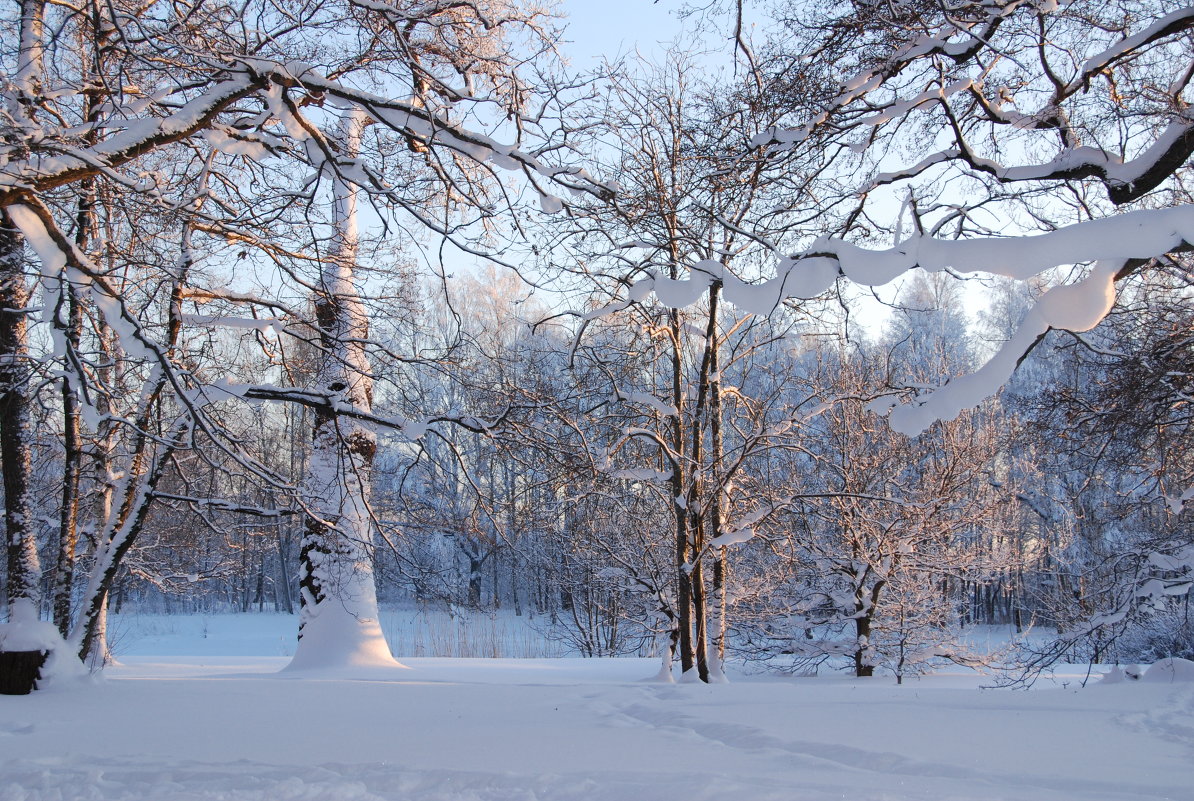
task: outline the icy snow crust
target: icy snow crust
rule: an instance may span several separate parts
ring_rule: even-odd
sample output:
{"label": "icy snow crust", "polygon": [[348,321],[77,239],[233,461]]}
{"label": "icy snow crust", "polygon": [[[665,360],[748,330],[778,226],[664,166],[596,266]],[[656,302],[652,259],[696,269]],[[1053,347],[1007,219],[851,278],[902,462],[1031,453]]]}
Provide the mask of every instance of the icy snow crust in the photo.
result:
{"label": "icy snow crust", "polygon": [[990,799],[1048,801],[1189,799],[1194,777],[1194,684],[1142,681],[1079,688],[1086,669],[1074,668],[1026,692],[977,689],[984,679],[961,674],[926,677],[898,687],[888,678],[862,681],[834,676],[805,679],[732,674],[730,685],[671,684],[643,681],[659,668],[655,659],[411,659],[399,653],[410,669],[350,669],[313,676],[281,671],[286,656],[176,657],[128,656],[96,687],[0,699],[0,799],[7,801],[262,799],[450,801],[655,801],[733,799],[753,801]]}

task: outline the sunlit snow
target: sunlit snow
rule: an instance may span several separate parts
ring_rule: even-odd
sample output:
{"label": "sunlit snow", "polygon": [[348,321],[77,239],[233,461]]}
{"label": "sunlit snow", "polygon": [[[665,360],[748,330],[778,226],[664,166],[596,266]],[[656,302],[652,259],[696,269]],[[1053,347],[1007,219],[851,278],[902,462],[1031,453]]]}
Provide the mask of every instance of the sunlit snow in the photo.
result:
{"label": "sunlit snow", "polygon": [[736,798],[806,801],[829,799],[1013,799],[1095,801],[1188,798],[1194,777],[1194,683],[1178,681],[1152,667],[1141,680],[1102,684],[1082,666],[1063,668],[1028,692],[978,689],[990,678],[958,672],[915,679],[897,687],[891,678],[749,676],[729,665],[731,684],[658,684],[656,659],[477,659],[403,658],[410,670],[348,668],[315,674],[279,672],[288,659],[277,648],[293,636],[293,617],[283,615],[224,615],[162,620],[167,630],[149,639],[126,641],[130,652],[97,683],[83,682],[25,696],[0,696],[0,797],[8,801],[63,799],[392,799],[436,801],[519,799],[608,801]]}

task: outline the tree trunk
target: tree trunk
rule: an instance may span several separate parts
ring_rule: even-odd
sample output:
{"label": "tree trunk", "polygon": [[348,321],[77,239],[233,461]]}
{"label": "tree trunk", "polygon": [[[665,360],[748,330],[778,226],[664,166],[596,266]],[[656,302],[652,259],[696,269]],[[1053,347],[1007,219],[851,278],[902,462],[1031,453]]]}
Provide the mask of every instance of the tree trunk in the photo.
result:
{"label": "tree trunk", "polygon": [[727,681],[724,670],[726,627],[726,613],[728,566],[726,548],[722,547],[717,549],[713,566],[712,601],[710,606],[709,625],[711,634],[708,660],[710,680],[714,682],[723,682]]}
{"label": "tree trunk", "polygon": [[[710,321],[705,344],[709,351],[709,418],[710,440],[708,476],[710,480],[707,494],[711,495],[708,514],[710,542],[724,534],[723,452],[720,347],[717,326],[718,303],[717,286],[710,290]],[[709,615],[708,680],[722,683],[726,681],[723,665],[725,652],[727,581],[728,575],[727,548],[716,548],[713,567],[712,598]]]}
{"label": "tree trunk", "polygon": [[712,435],[712,405],[714,385],[719,378],[716,374],[717,320],[720,285],[716,282],[709,288],[709,306],[704,348],[698,375],[697,397],[693,411],[690,454],[693,473],[690,483],[686,508],[691,510],[695,507],[699,510],[692,524],[691,559],[689,571],[697,675],[702,682],[710,681],[709,662],[710,643],[708,628],[708,607],[703,569],[703,564],[708,541],[710,524],[720,525],[720,519],[715,520],[711,517],[719,510],[716,498],[719,491],[715,453],[711,446],[707,456],[703,446],[706,430]]}
{"label": "tree trunk", "polygon": [[36,610],[40,605],[41,571],[31,507],[32,436],[29,419],[29,397],[30,371],[26,319],[29,296],[23,265],[23,240],[7,214],[0,216],[0,458],[5,500],[7,575],[7,602],[11,605],[21,599],[30,601]]}
{"label": "tree trunk", "polygon": [[873,677],[873,666],[866,661],[866,646],[869,642],[871,631],[871,615],[867,614],[855,617],[856,635],[857,646],[854,653],[855,677]]}
{"label": "tree trunk", "polygon": [[869,661],[870,641],[872,630],[872,625],[885,582],[878,580],[869,593],[864,592],[864,587],[860,584],[855,594],[856,611],[855,615],[856,637],[857,646],[854,653],[855,671],[857,677],[873,677],[874,667]]}
{"label": "tree trunk", "polygon": [[[61,497],[59,527],[59,550],[54,575],[53,600],[53,621],[64,637],[68,635],[71,619],[71,603],[78,539],[79,494],[82,463],[81,425],[78,399],[72,388],[70,378],[64,378],[62,384],[64,449],[63,458],[63,484]],[[66,346],[77,351],[81,338],[82,315],[79,301],[72,287],[66,283],[63,292],[67,306]]]}
{"label": "tree trunk", "polygon": [[[333,407],[315,410],[311,454],[305,486],[308,508],[304,537],[300,549],[300,616],[299,643],[289,668],[374,665],[396,666],[380,627],[372,560],[373,520],[369,506],[372,464],[376,449],[376,435],[351,418],[339,416]],[[367,316],[354,284],[358,242],[355,188],[336,178],[334,252],[325,261],[315,306],[322,356],[315,378],[315,388],[334,401],[368,412],[372,403],[372,383],[363,342],[368,338]],[[356,158],[367,118],[357,110],[345,118],[341,130],[346,158]]]}
{"label": "tree trunk", "polygon": [[[692,589],[692,614],[694,626],[694,650],[696,658],[697,677],[703,682],[709,682],[708,650],[709,651],[706,589],[703,574],[703,559],[699,556],[694,555],[690,576]],[[694,546],[694,554],[699,554],[703,539],[701,532],[702,527],[699,523],[695,528],[696,534]]]}
{"label": "tree trunk", "polygon": [[[673,500],[676,596],[678,646],[682,675],[694,668],[695,658],[692,635],[691,584],[688,570],[690,555],[689,515],[686,500],[688,493],[684,463],[686,442],[683,418],[685,397],[683,389],[682,339],[683,333],[679,311],[672,308],[669,313],[671,358],[672,400],[675,411],[671,433],[673,456],[671,487]],[[673,263],[672,278],[676,278],[676,269]]]}
{"label": "tree trunk", "polygon": [[[59,304],[66,304],[65,327],[59,333],[65,363],[61,394],[63,403],[63,484],[60,507],[58,560],[55,568],[52,607],[53,621],[64,637],[68,636],[72,620],[71,605],[78,547],[81,479],[83,467],[82,429],[79,396],[73,383],[82,384],[85,379],[83,375],[71,373],[73,366],[82,363],[81,348],[83,321],[83,300],[65,275],[60,280]],[[97,225],[97,193],[95,179],[87,179],[81,182],[75,222],[74,244],[84,254],[95,244]],[[98,122],[101,105],[98,89],[91,89],[84,97],[84,118],[91,124]],[[99,130],[92,130],[85,135],[85,141],[91,146],[99,140]],[[62,328],[61,308],[54,316],[54,328]],[[95,43],[103,35],[92,31],[91,39]],[[80,54],[88,42],[80,41]]]}
{"label": "tree trunk", "polygon": [[107,636],[108,614],[108,599],[106,591],[101,598],[96,612],[93,616],[89,639],[85,648],[83,659],[84,663],[93,672],[99,670],[112,663],[113,659],[108,646]]}
{"label": "tree trunk", "polygon": [[480,610],[482,602],[482,584],[484,559],[471,553],[468,556],[469,567],[468,586],[467,604],[470,609]]}
{"label": "tree trunk", "polygon": [[[114,513],[115,487],[111,479],[113,458],[117,444],[117,427],[113,420],[111,399],[105,391],[96,394],[95,403],[100,419],[94,444],[94,458],[89,471],[98,490],[91,515],[95,523],[90,545],[93,577]],[[114,335],[100,317],[96,334],[99,356],[96,370],[99,381],[103,386],[113,386],[117,348]],[[76,613],[76,622],[69,640],[82,648],[80,637],[91,637],[92,641],[88,648],[106,654],[108,649],[106,638],[107,593],[102,593],[95,616],[101,618],[90,635],[86,634],[87,616]],[[87,651],[81,650],[80,655],[86,659]]]}

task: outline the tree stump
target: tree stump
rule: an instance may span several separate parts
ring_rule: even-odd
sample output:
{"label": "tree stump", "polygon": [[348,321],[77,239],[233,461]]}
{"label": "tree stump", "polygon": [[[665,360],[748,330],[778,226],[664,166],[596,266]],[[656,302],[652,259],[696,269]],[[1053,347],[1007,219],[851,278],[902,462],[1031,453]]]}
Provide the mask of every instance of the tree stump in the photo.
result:
{"label": "tree stump", "polygon": [[0,651],[0,694],[15,695],[29,694],[33,689],[49,651],[36,650],[34,651]]}

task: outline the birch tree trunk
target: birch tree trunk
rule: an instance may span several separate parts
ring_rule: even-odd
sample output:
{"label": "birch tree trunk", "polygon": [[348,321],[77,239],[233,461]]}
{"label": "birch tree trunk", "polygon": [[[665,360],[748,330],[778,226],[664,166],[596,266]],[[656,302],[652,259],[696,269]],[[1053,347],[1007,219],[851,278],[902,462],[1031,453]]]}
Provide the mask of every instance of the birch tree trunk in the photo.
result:
{"label": "birch tree trunk", "polygon": [[[108,393],[96,393],[95,403],[100,419],[95,435],[90,473],[97,491],[89,513],[96,526],[91,537],[89,557],[94,565],[98,561],[114,515],[116,485],[112,480],[116,450],[118,446],[118,428],[114,421],[112,400]],[[87,647],[78,654],[90,669],[108,664],[111,660],[107,642],[107,614],[108,594],[103,592],[93,606],[94,629],[89,636],[86,631],[87,619],[80,617],[69,641],[78,643],[78,648],[83,649],[83,640],[88,639]],[[96,338],[99,354],[97,377],[104,386],[112,386],[115,379],[118,346],[115,335],[100,316],[97,322]],[[88,588],[92,574],[88,574]]]}
{"label": "birch tree trunk", "polygon": [[[59,522],[59,544],[53,584],[52,607],[53,621],[64,637],[68,637],[72,621],[72,597],[76,575],[84,452],[79,389],[75,382],[81,383],[81,376],[73,380],[69,375],[72,363],[81,363],[84,305],[84,294],[63,274],[60,279],[59,307],[55,323],[66,363],[61,392],[63,408],[63,481]],[[84,119],[91,125],[98,124],[104,91],[93,77],[102,73],[101,51],[110,34],[100,30],[94,19],[82,26],[77,34],[81,69],[93,85],[84,95]],[[83,254],[92,251],[100,240],[97,214],[99,199],[96,180],[93,176],[81,182],[76,212],[74,244]],[[109,444],[96,441],[96,460],[104,461],[110,452]],[[90,147],[99,142],[99,130],[92,130],[83,137]],[[106,522],[110,511],[110,497],[101,506],[104,515],[98,520]],[[102,636],[100,659],[108,660],[106,636]],[[111,422],[105,417],[104,430],[111,431]],[[104,343],[110,338],[101,333],[99,339]],[[105,464],[102,475],[106,478],[107,470]],[[62,321],[63,306],[67,319]]]}
{"label": "birch tree trunk", "polygon": [[[371,469],[376,447],[376,435],[355,420],[335,413],[334,409],[320,408],[314,414],[312,448],[305,485],[308,514],[300,554],[300,623],[298,647],[288,669],[360,666],[396,666],[379,624],[372,558],[373,522],[369,506]],[[354,282],[358,248],[357,189],[336,177],[334,250],[323,266],[320,289],[315,304],[322,354],[315,378],[315,389],[367,413],[372,407],[372,382],[363,342],[368,336],[368,319]],[[361,136],[369,118],[357,110],[346,117],[341,129],[347,159],[359,154]]]}

